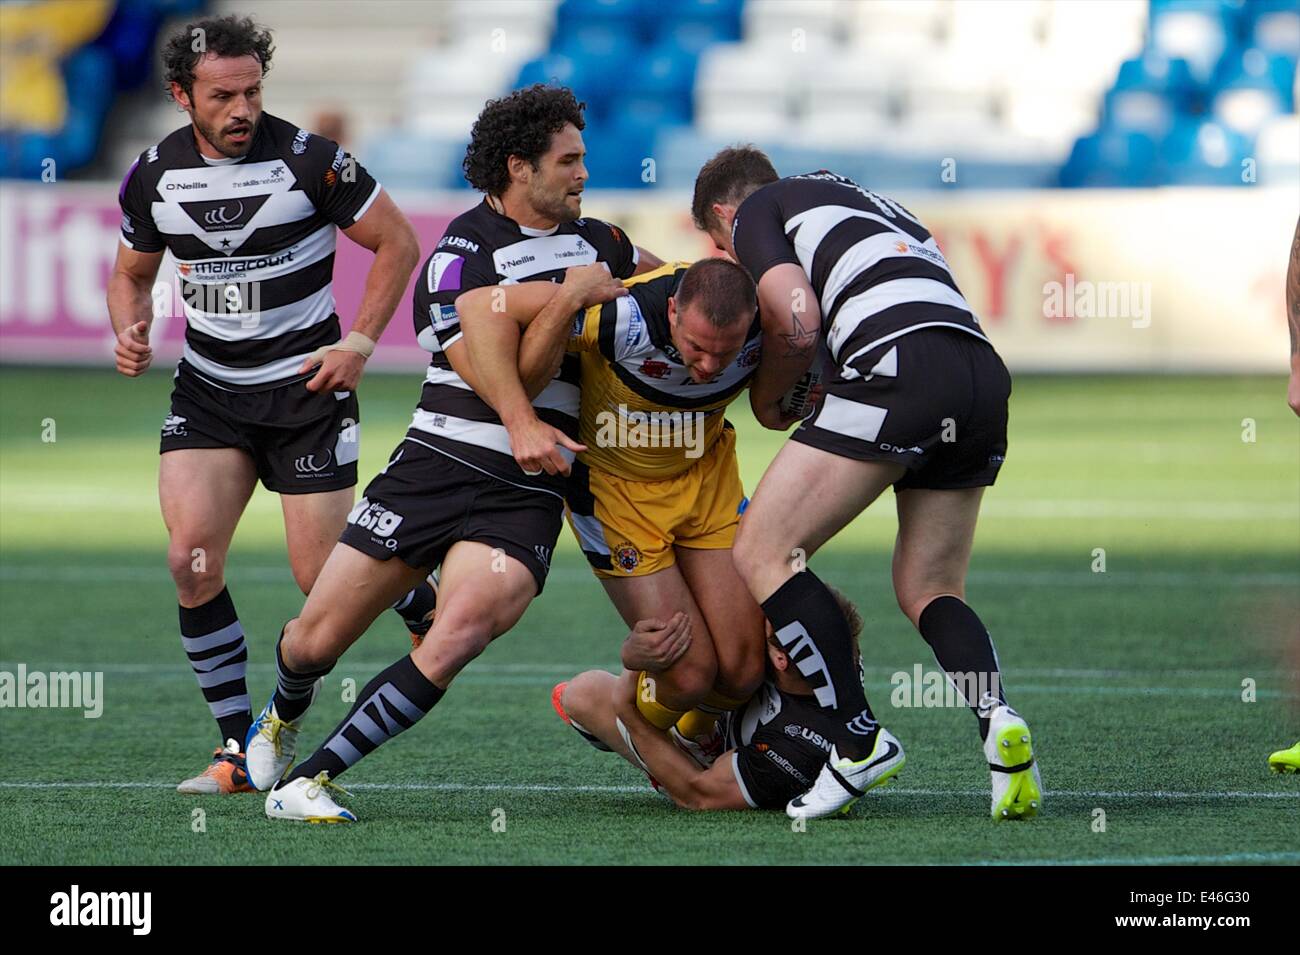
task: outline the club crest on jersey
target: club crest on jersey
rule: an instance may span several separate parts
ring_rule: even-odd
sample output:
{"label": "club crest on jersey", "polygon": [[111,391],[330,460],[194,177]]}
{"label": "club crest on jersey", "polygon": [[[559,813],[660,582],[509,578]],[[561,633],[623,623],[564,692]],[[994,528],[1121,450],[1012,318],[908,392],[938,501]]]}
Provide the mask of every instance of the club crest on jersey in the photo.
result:
{"label": "club crest on jersey", "polygon": [[270,195],[246,196],[238,199],[208,200],[178,203],[189,217],[206,232],[217,232],[236,231],[245,228]]}
{"label": "club crest on jersey", "polygon": [[299,128],[295,136],[291,146],[291,151],[296,155],[303,155],[306,151],[307,147],[307,143],[311,135],[309,131]]}
{"label": "club crest on jersey", "polygon": [[667,362],[655,359],[646,359],[640,367],[640,373],[646,377],[658,379],[665,379],[671,374],[671,367]]}
{"label": "club crest on jersey", "polygon": [[641,556],[637,548],[630,543],[625,541],[616,546],[613,551],[613,558],[616,564],[627,573],[632,573],[640,563]]}

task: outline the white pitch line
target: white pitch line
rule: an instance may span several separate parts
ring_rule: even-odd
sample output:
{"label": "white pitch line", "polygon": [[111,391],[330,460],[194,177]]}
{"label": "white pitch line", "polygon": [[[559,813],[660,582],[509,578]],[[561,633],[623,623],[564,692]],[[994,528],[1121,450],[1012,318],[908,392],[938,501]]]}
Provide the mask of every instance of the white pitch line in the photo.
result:
{"label": "white pitch line", "polygon": [[[1086,559],[1077,571],[1012,571],[978,570],[970,572],[969,583],[975,586],[1014,586],[1037,585],[1103,589],[1114,586],[1160,586],[1175,587],[1212,585],[1221,588],[1249,586],[1270,587],[1295,587],[1300,585],[1300,573],[1273,572],[1243,573],[1114,570],[1103,573],[1092,573]],[[45,568],[0,563],[0,581],[51,583],[112,583],[116,582],[170,584],[170,577],[165,568],[80,564]],[[228,576],[236,587],[261,586],[294,587],[286,565],[239,565],[237,559],[228,569]],[[594,580],[592,574],[583,567],[556,567],[549,573],[549,580],[574,583]],[[889,583],[882,577],[877,583],[883,588]]]}
{"label": "white pitch line", "polygon": [[[459,783],[351,783],[348,788],[363,791],[478,792],[637,794],[654,795],[648,785],[594,785]],[[1276,800],[1300,799],[1300,791],[1214,791],[1194,792],[1172,791],[1099,791],[1049,790],[1044,793],[1045,799],[1125,799],[1166,801],[1259,799]],[[175,789],[175,783],[84,781],[52,782],[0,781],[0,789],[46,790],[59,789]],[[913,797],[988,797],[988,789],[929,790],[889,786],[867,797],[875,799],[877,795]]]}

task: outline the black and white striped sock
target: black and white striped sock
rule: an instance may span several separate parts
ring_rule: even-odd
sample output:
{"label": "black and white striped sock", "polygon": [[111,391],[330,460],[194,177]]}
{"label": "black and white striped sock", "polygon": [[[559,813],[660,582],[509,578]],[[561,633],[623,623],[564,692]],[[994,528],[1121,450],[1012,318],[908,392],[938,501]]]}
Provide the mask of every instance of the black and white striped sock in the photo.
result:
{"label": "black and white striped sock", "polygon": [[412,726],[432,709],[445,693],[421,673],[410,657],[406,656],[382,671],[364,687],[352,709],[315,753],[293,770],[282,785],[298,778],[313,778],[324,769],[334,779],[376,748]]}
{"label": "black and white striped sock", "polygon": [[426,635],[433,622],[425,618],[436,608],[436,591],[426,579],[406,594],[393,605],[393,609],[401,616],[408,630],[421,636]]}
{"label": "black and white striped sock", "polygon": [[277,685],[273,697],[276,713],[281,720],[292,721],[298,719],[306,710],[310,704],[312,688],[317,679],[324,677],[332,670],[333,664],[316,671],[296,671],[289,668],[285,662],[281,650],[284,633],[283,628],[276,649]]}
{"label": "black and white striped sock", "polygon": [[246,680],[247,649],[243,632],[228,590],[224,588],[217,596],[203,605],[193,608],[179,607],[179,622],[183,646],[211,713],[218,724],[222,741],[232,738],[242,745],[252,720]]}

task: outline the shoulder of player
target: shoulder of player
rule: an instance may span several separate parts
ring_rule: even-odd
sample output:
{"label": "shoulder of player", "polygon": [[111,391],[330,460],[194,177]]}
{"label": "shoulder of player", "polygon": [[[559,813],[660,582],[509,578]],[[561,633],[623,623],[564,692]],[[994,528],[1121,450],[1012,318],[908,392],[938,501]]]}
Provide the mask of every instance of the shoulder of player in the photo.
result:
{"label": "shoulder of player", "polygon": [[323,174],[327,168],[333,168],[336,173],[340,171],[348,151],[332,140],[290,122],[268,114],[262,114],[262,132],[268,139],[268,145],[272,153],[297,171],[304,169]]}
{"label": "shoulder of player", "polygon": [[199,161],[192,143],[192,126],[186,125],[175,130],[158,142],[143,150],[126,170],[122,184],[122,192],[126,190],[128,183],[135,181],[146,187],[154,187],[168,169],[196,165]]}
{"label": "shoulder of player", "polygon": [[582,217],[568,224],[573,231],[589,240],[604,239],[608,238],[617,243],[621,242],[627,234],[614,224],[607,221],[591,217]]}
{"label": "shoulder of player", "polygon": [[433,254],[440,252],[453,252],[463,255],[481,255],[491,260],[494,243],[491,233],[491,221],[485,216],[486,204],[481,201],[470,209],[454,217],[448,224],[433,250]]}

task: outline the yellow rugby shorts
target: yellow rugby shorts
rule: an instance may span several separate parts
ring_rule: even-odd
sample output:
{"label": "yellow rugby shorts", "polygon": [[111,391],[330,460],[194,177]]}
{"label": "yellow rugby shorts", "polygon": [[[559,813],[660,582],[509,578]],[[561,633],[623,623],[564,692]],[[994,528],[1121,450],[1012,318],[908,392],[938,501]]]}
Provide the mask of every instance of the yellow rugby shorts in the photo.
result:
{"label": "yellow rugby shorts", "polygon": [[735,431],[728,426],[713,447],[687,470],[673,478],[651,481],[630,480],[575,462],[568,494],[567,516],[571,527],[596,575],[602,579],[650,575],[675,563],[674,546],[703,549],[730,549],[745,499],[735,451]]}

